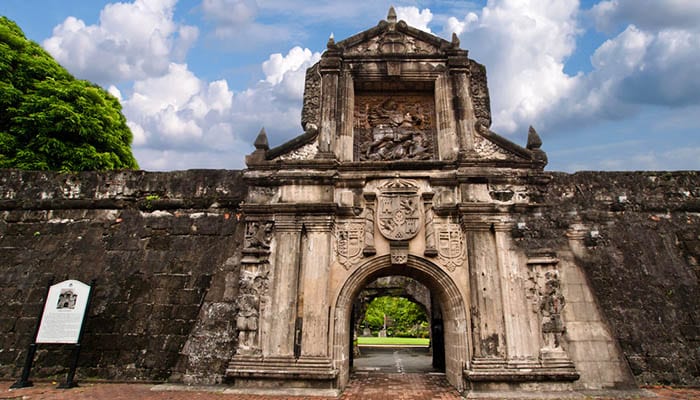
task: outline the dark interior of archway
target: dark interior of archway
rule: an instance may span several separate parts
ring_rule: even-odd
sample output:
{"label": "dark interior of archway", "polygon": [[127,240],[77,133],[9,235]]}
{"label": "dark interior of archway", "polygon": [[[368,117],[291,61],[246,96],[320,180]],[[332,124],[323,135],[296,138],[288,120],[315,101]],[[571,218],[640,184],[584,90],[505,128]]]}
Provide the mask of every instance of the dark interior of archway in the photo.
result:
{"label": "dark interior of archway", "polygon": [[[432,294],[430,289],[415,278],[402,275],[389,275],[370,279],[355,297],[350,323],[351,331],[348,339],[355,343],[350,354],[350,365],[355,371],[370,372],[415,373],[444,372],[445,368],[445,352],[442,315],[439,303]],[[382,346],[356,345],[358,337],[370,335],[377,336],[377,330],[362,325],[369,306],[376,298],[384,304],[405,304],[409,302],[415,304],[422,312],[428,325],[427,334],[429,338],[429,346],[410,346],[402,345]],[[389,328],[389,334],[406,335],[410,333],[405,330],[392,332]],[[391,299],[406,299],[402,301],[391,301]]]}

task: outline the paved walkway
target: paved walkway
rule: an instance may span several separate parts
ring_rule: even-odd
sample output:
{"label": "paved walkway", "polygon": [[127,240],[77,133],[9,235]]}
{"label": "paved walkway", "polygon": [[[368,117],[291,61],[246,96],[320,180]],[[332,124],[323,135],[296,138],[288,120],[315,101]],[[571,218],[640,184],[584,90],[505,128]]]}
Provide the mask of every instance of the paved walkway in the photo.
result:
{"label": "paved walkway", "polygon": [[[235,394],[226,394],[224,388],[216,387],[208,390],[162,391],[153,390],[154,385],[136,384],[96,384],[84,383],[80,387],[67,390],[56,389],[55,384],[47,383],[40,383],[31,388],[9,390],[10,382],[0,382],[0,399],[27,400],[43,399],[48,400],[207,400],[336,400],[415,400],[438,399],[459,399],[463,398],[445,381],[444,375],[429,374],[367,373],[361,372],[353,375],[349,385],[339,398],[333,397],[287,396],[266,396]],[[659,387],[648,390],[657,396],[649,399],[662,400],[676,400],[683,399],[700,400],[700,389],[687,389]],[[606,400],[615,399],[615,397],[605,397]]]}

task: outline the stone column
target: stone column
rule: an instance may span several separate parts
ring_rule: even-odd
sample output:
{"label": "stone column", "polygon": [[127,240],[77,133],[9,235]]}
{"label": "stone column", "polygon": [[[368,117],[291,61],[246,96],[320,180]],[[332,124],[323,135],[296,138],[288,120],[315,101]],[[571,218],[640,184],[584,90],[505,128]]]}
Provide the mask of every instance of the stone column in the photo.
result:
{"label": "stone column", "polygon": [[526,295],[525,283],[522,277],[525,271],[523,266],[518,265],[517,260],[512,253],[509,237],[511,230],[511,225],[506,223],[498,223],[494,225],[496,245],[498,256],[498,265],[501,272],[501,281],[503,300],[503,306],[508,364],[513,367],[531,367],[537,364],[537,350],[531,347],[532,336],[538,335],[538,332],[532,332],[529,322],[532,312],[527,302]]}
{"label": "stone column", "polygon": [[500,273],[495,236],[489,224],[478,222],[466,222],[464,226],[467,233],[471,288],[471,313],[474,349],[474,367],[478,366],[480,360],[487,360],[490,364],[496,363],[500,365],[504,363],[506,351],[505,346],[505,332]]}
{"label": "stone column", "polygon": [[436,120],[438,152],[438,158],[441,160],[452,160],[456,159],[460,146],[453,122],[453,113],[451,100],[453,96],[451,86],[449,83],[449,76],[441,75],[435,80],[435,98]]}
{"label": "stone column", "polygon": [[319,153],[318,157],[325,158],[331,158],[335,156],[335,140],[337,128],[338,92],[339,77],[341,64],[340,52],[329,44],[329,48],[324,54],[320,61],[321,79],[321,117],[319,139]]}
{"label": "stone column", "polygon": [[375,210],[376,194],[372,193],[364,193],[365,203],[364,217],[365,221],[364,238],[363,256],[372,256],[376,254],[374,235],[375,225],[374,221],[375,217]]}
{"label": "stone column", "polygon": [[466,54],[461,54],[450,57],[448,62],[451,78],[451,82],[453,91],[454,111],[456,119],[456,132],[460,142],[460,152],[472,152],[474,148],[473,139],[474,119],[473,108],[469,91],[469,61]]}
{"label": "stone column", "polygon": [[273,252],[271,270],[272,279],[271,292],[271,303],[267,309],[269,313],[266,318],[269,322],[269,330],[263,333],[263,356],[271,356],[292,357],[294,353],[295,326],[299,264],[299,248],[301,236],[301,226],[293,220],[293,217],[281,217],[277,216],[275,222],[275,238],[276,246]]}
{"label": "stone column", "polygon": [[424,224],[425,232],[425,244],[424,255],[427,257],[434,257],[438,254],[436,246],[436,241],[433,222],[434,218],[433,201],[434,193],[430,192],[422,193],[425,213],[425,220]]}
{"label": "stone column", "polygon": [[353,161],[354,155],[354,139],[353,135],[354,113],[354,89],[352,76],[348,70],[342,74],[340,81],[338,108],[340,111],[338,146],[337,156],[340,161]]}
{"label": "stone column", "polygon": [[305,248],[301,249],[302,257],[301,263],[303,271],[300,296],[303,324],[301,347],[301,357],[329,357],[328,335],[330,300],[328,291],[331,259],[331,241],[333,237],[332,227],[333,221],[329,215],[303,219],[307,234],[307,239],[304,244]]}

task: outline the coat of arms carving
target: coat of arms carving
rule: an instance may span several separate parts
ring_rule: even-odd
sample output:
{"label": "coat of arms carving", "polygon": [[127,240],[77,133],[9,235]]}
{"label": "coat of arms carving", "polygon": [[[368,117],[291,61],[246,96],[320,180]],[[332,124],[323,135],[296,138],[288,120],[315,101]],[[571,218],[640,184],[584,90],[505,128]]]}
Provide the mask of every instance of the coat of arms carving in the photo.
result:
{"label": "coat of arms carving", "polygon": [[463,264],[465,257],[465,243],[463,233],[459,224],[453,223],[446,223],[442,224],[437,224],[436,228],[437,240],[437,250],[439,258],[442,264],[451,271]]}
{"label": "coat of arms carving", "polygon": [[351,267],[356,258],[360,256],[364,245],[364,222],[360,221],[348,221],[340,223],[336,227],[336,251],[338,256],[338,260],[347,270]]}
{"label": "coat of arms carving", "polygon": [[421,219],[419,209],[420,200],[418,192],[418,187],[410,181],[400,179],[396,179],[380,187],[380,192],[378,197],[377,221],[379,229],[383,236],[390,240],[408,240],[415,237],[420,228],[420,221]]}

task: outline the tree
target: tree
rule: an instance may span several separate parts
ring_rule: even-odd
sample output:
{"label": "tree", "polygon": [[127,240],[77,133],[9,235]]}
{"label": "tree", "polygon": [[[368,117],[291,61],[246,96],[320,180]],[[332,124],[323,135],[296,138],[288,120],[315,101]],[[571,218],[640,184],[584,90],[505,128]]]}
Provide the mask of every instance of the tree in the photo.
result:
{"label": "tree", "polygon": [[418,305],[411,301],[401,297],[382,296],[376,298],[370,302],[365,315],[364,324],[372,330],[377,331],[383,328],[385,315],[389,321],[387,330],[391,330],[394,336],[408,336],[427,337],[427,317],[423,309]]}
{"label": "tree", "polygon": [[36,43],[27,39],[21,29],[12,21],[0,16],[0,168],[13,168],[37,170],[79,171],[84,170],[132,169],[139,168],[131,150],[132,134],[121,111],[121,106],[118,100],[103,89],[89,82],[76,79]]}

